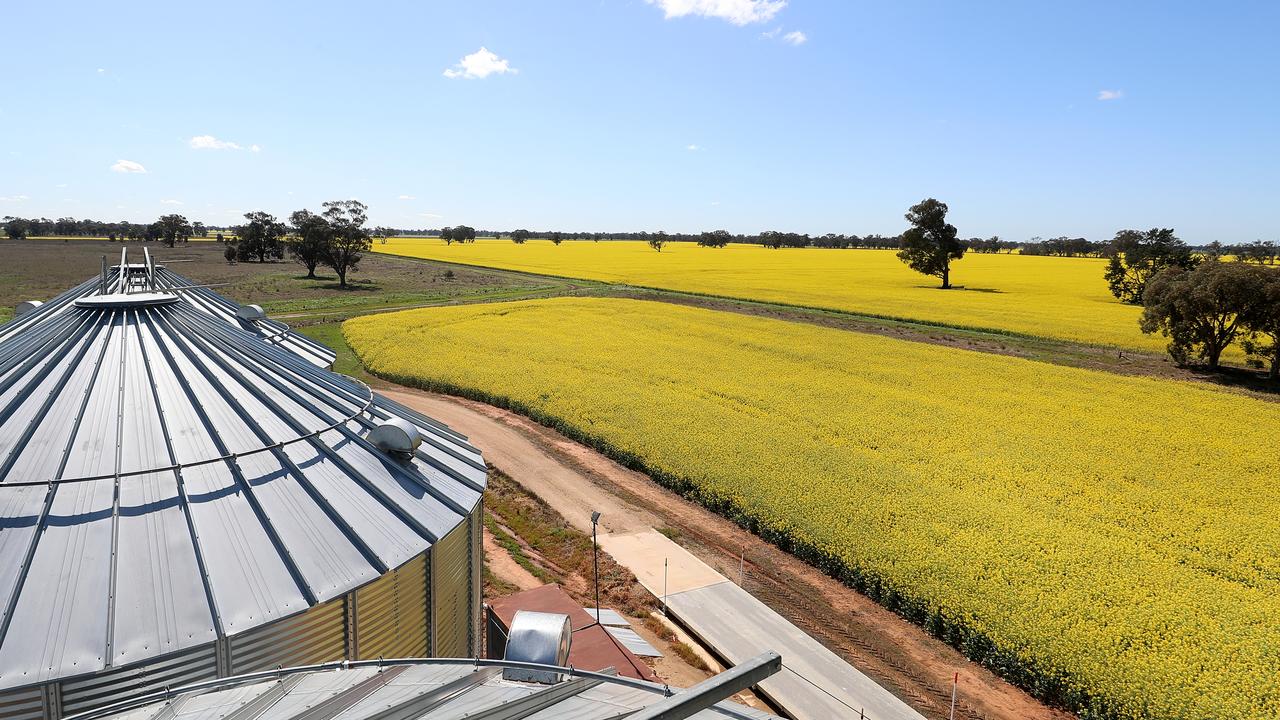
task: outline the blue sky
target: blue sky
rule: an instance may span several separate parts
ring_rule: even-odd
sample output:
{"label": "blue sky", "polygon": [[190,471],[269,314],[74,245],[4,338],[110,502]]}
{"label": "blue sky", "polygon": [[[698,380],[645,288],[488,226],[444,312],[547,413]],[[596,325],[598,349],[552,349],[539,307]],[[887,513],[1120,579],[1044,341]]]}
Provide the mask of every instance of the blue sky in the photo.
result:
{"label": "blue sky", "polygon": [[1280,2],[891,2],[716,0],[511,1],[507,2],[110,3],[22,2],[7,5],[0,74],[0,214],[148,220],[168,211],[223,225],[256,208],[280,214],[349,196],[367,202],[374,223],[418,228],[454,224],[575,230],[698,230],[898,233],[906,207],[928,195],[947,201],[962,236],[1083,236],[1103,240],[1122,227],[1173,226],[1188,242],[1276,239],[1280,157]]}

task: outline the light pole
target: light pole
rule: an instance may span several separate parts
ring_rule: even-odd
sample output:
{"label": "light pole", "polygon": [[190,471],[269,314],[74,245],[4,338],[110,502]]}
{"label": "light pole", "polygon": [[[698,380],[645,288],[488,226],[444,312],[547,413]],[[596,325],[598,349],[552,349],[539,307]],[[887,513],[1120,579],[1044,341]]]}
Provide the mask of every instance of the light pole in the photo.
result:
{"label": "light pole", "polygon": [[595,591],[595,606],[596,624],[600,625],[600,608],[599,585],[598,562],[597,529],[598,522],[602,514],[597,511],[593,511],[591,516],[592,526],[593,552],[594,579]]}

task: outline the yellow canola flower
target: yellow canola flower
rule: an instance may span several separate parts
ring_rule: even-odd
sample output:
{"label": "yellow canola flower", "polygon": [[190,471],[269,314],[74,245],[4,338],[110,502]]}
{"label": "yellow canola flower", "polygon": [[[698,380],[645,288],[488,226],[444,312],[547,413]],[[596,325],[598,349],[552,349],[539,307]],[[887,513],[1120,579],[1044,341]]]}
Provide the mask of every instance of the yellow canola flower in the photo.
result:
{"label": "yellow canola flower", "polygon": [[379,252],[473,265],[743,299],[756,300],[1128,348],[1161,351],[1168,340],[1142,334],[1137,326],[1141,308],[1122,304],[1111,295],[1104,279],[1106,261],[1099,258],[1075,258],[969,253],[953,265],[952,281],[964,289],[940,291],[939,280],[910,271],[891,250],[773,249],[739,243],[723,248],[703,248],[691,243],[670,243],[659,253],[640,241],[567,241],[558,246],[544,240],[531,240],[520,246],[508,240],[485,240],[448,246],[437,238],[399,238],[372,247]]}
{"label": "yellow canola flower", "polygon": [[703,495],[730,502],[765,527],[817,549],[984,637],[1037,672],[1122,718],[1277,718],[1280,710],[1280,405],[1204,385],[1110,374],[851,332],[655,302],[592,298],[559,299],[417,310],[358,318],[344,324],[345,337],[371,370],[385,377],[510,401],[530,413],[642,460],[656,475],[691,481]]}

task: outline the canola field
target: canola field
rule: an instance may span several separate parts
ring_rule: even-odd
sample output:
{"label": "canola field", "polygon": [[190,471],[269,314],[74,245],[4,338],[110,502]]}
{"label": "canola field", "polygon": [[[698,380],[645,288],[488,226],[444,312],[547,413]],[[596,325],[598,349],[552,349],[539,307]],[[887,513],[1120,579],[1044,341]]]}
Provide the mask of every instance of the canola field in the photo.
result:
{"label": "canola field", "polygon": [[1208,386],[1103,373],[807,325],[647,301],[594,298],[559,299],[414,310],[349,320],[344,336],[372,372],[396,381],[465,393],[509,405],[622,456],[637,459],[657,478],[689,489],[710,505],[756,522],[763,535],[792,543],[799,555],[840,570],[856,585],[1037,692],[1097,718],[1280,718],[1280,458],[1275,453],[1280,406]]}
{"label": "canola field", "polygon": [[1131,349],[1164,350],[1166,339],[1141,334],[1137,324],[1142,309],[1122,304],[1111,295],[1104,280],[1105,261],[1097,258],[1068,258],[970,253],[953,265],[952,281],[965,289],[940,291],[938,280],[911,271],[889,250],[769,249],[760,246],[737,244],[720,249],[698,247],[691,243],[669,243],[660,254],[640,241],[589,242],[567,241],[558,246],[544,240],[532,240],[520,246],[508,240],[486,240],[448,246],[435,238],[391,238],[386,244],[374,243],[378,252],[551,275],[859,313],[945,325],[999,331]]}

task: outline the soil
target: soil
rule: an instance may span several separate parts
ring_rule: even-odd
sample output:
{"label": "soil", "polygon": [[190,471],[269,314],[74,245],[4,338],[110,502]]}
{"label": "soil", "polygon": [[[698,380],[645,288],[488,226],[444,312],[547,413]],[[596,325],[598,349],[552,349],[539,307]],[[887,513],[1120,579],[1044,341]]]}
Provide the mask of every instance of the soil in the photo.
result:
{"label": "soil", "polygon": [[1009,720],[1071,718],[1071,714],[1046,706],[892,612],[713,513],[657,485],[645,475],[626,469],[600,454],[522,416],[478,402],[415,390],[384,388],[383,393],[452,426],[483,447],[488,461],[546,502],[580,531],[590,531],[590,512],[603,512],[602,524],[613,533],[656,527],[732,578],[738,575],[740,554],[745,565],[745,588],[820,642],[930,718],[947,718],[953,674],[959,673],[958,718]]}
{"label": "soil", "polygon": [[499,578],[513,586],[512,592],[534,589],[545,584],[526,569],[518,564],[505,549],[498,545],[492,534],[486,528],[483,532],[483,546],[485,562],[491,572]]}

